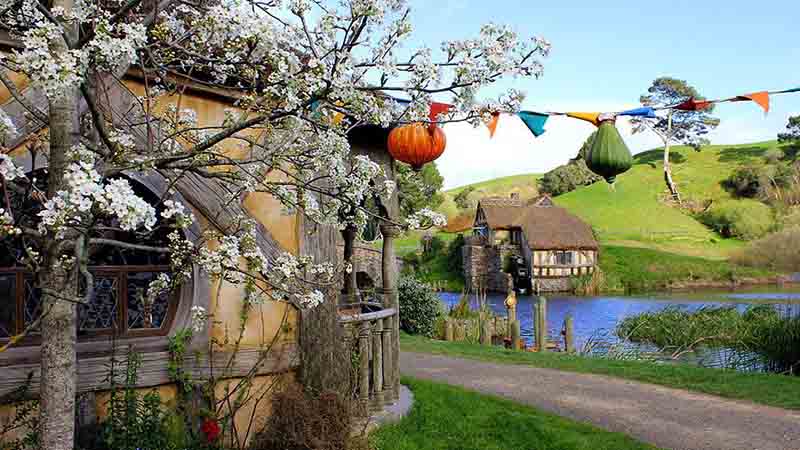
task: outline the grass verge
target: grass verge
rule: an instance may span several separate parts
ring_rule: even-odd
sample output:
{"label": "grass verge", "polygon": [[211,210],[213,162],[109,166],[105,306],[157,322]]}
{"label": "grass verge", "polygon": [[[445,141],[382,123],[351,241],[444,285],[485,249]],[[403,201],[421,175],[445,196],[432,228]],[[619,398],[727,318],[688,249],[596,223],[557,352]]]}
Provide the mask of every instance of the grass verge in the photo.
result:
{"label": "grass verge", "polygon": [[688,256],[651,249],[604,245],[601,249],[600,258],[600,266],[605,277],[605,291],[649,291],[696,283],[732,282],[736,280],[759,279],[774,277],[778,273],[768,270],[741,266],[724,261],[713,261],[700,257]]}
{"label": "grass verge", "polygon": [[656,448],[637,441],[623,434],[604,431],[590,425],[583,424],[507,400],[444,384],[407,378],[401,381],[411,388],[416,399],[411,413],[399,423],[382,427],[371,436],[375,450],[504,450],[527,449],[548,450],[627,450]]}
{"label": "grass verge", "polygon": [[746,400],[761,404],[789,409],[800,410],[800,377],[758,373],[747,373],[730,370],[704,368],[683,364],[661,364],[633,361],[624,361],[585,357],[554,353],[515,352],[499,347],[486,347],[472,344],[438,341],[416,336],[402,335],[400,348],[404,351],[435,354],[508,364],[519,364],[575,372],[605,375],[720,396],[733,399]]}

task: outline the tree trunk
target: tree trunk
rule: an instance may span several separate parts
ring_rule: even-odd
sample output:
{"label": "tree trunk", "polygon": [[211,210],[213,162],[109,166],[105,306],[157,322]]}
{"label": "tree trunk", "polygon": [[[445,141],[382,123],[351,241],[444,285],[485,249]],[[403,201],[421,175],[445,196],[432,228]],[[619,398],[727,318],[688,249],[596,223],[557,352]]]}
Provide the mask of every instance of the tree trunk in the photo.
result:
{"label": "tree trunk", "polygon": [[[38,274],[38,282],[42,290],[43,315],[42,323],[40,414],[41,448],[49,450],[73,450],[75,427],[75,407],[77,379],[76,360],[76,309],[77,285],[74,271],[68,272],[59,267],[59,244],[64,240],[48,239],[42,251],[43,265]],[[48,198],[52,198],[56,192],[64,188],[64,174],[68,161],[67,154],[79,136],[77,90],[69,90],[49,99],[50,129],[50,144],[48,178]],[[58,39],[51,44],[50,51],[55,54],[62,54],[68,51],[68,44],[62,39]],[[61,7],[68,15],[73,9],[73,0],[54,0],[53,7]],[[66,34],[75,37],[75,33],[68,30]],[[69,236],[63,239],[76,238]]]}
{"label": "tree trunk", "polygon": [[664,174],[664,178],[672,199],[681,205],[681,198],[677,187],[673,180],[670,161],[669,158],[670,142],[670,138],[672,126],[672,110],[668,114],[668,128],[664,142],[664,154],[663,158]]}

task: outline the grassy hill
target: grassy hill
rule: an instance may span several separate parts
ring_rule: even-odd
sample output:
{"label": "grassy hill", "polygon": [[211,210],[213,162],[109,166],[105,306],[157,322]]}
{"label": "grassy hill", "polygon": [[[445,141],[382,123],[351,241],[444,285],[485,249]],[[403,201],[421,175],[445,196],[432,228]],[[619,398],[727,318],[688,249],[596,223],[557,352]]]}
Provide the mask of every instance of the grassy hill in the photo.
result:
{"label": "grassy hill", "polygon": [[455,204],[453,200],[458,193],[467,188],[471,187],[475,189],[467,198],[475,203],[481,198],[489,196],[506,196],[513,192],[519,193],[521,198],[526,199],[532,198],[538,195],[538,191],[536,182],[541,176],[541,174],[521,174],[493,179],[451,189],[444,192],[444,200],[438,211],[450,217],[455,216],[460,212]]}
{"label": "grassy hill", "polygon": [[[602,182],[556,197],[555,202],[583,218],[594,227],[602,243],[655,249],[689,255],[718,259],[727,257],[731,250],[739,248],[743,245],[740,241],[722,238],[686,213],[666,203],[666,191],[663,179],[662,149],[636,154],[633,168],[621,176],[613,187]],[[744,163],[759,163],[766,150],[779,146],[775,141],[731,146],[707,146],[698,152],[688,147],[675,147],[672,152],[673,175],[685,201],[701,204],[710,200],[715,203],[748,201],[735,199],[721,187],[721,183],[735,168]],[[494,179],[471,185],[477,189],[469,197],[475,200],[488,195],[507,195],[511,192],[519,192],[524,199],[537,195],[535,181],[539,176],[531,174]],[[441,210],[452,217],[459,212],[451,198],[465,187],[446,191],[446,200]]]}

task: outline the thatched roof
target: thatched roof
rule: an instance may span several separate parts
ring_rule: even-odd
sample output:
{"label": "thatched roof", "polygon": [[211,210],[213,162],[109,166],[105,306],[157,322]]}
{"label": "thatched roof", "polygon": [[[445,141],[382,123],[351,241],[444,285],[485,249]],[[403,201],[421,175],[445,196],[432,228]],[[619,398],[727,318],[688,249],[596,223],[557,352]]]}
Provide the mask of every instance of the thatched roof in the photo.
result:
{"label": "thatched roof", "polygon": [[483,210],[489,225],[493,230],[501,229],[522,228],[531,249],[537,250],[564,249],[598,249],[598,244],[589,225],[563,208],[554,205],[549,196],[542,196],[526,205],[522,204],[518,199],[493,197],[481,200],[478,206]]}
{"label": "thatched roof", "polygon": [[480,200],[478,209],[483,211],[487,222],[492,229],[497,230],[509,229],[517,226],[515,220],[522,211],[524,204],[517,198],[495,197],[488,197]]}

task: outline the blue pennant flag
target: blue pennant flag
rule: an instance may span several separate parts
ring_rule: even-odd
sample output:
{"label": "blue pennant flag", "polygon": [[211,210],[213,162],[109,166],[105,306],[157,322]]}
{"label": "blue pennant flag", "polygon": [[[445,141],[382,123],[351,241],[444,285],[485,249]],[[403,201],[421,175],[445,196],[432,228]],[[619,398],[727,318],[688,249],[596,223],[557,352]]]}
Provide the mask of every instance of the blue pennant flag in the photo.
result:
{"label": "blue pennant flag", "polygon": [[535,112],[525,111],[521,111],[517,114],[534,136],[539,137],[545,133],[544,127],[550,115]]}
{"label": "blue pennant flag", "polygon": [[650,107],[641,107],[639,108],[633,109],[626,111],[618,113],[617,115],[628,116],[636,116],[648,118],[656,118],[655,110]]}

